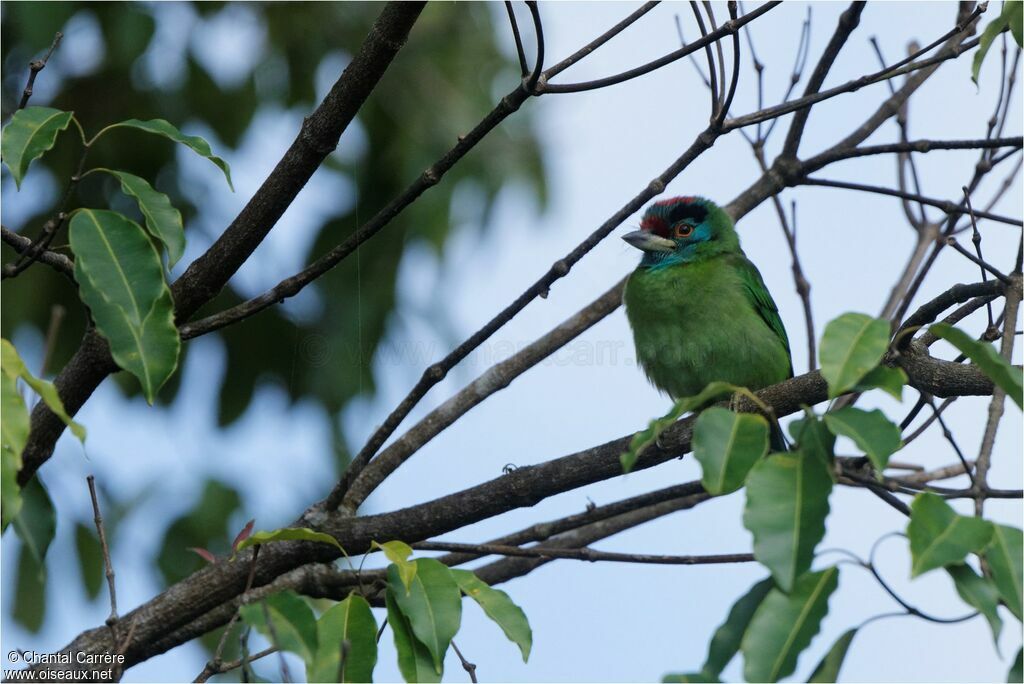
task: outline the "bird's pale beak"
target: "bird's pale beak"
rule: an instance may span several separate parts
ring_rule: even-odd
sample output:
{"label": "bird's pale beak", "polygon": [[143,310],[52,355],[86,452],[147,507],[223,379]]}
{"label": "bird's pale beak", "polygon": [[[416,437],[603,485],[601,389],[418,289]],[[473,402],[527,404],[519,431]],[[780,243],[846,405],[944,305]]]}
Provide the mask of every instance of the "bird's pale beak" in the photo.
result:
{"label": "bird's pale beak", "polygon": [[646,231],[640,230],[636,230],[622,236],[623,240],[632,246],[646,252],[670,252],[676,250],[676,243],[669,239],[658,236]]}

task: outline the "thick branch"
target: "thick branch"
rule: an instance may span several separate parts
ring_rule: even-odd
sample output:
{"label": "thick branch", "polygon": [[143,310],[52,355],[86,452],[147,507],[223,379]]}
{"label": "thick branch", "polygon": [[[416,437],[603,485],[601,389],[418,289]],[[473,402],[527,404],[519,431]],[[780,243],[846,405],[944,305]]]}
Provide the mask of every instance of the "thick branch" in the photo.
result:
{"label": "thick branch", "polygon": [[[296,524],[313,527],[334,535],[351,556],[369,550],[372,540],[400,538],[415,543],[521,507],[529,507],[548,497],[622,474],[619,456],[632,438],[628,435],[598,446],[534,466],[524,466],[493,480],[423,504],[384,514],[356,518],[337,512],[328,512],[322,503],[311,508]],[[121,619],[136,622],[135,636],[125,652],[129,665],[156,654],[151,646],[169,634],[243,592],[248,572],[249,555],[244,554],[234,563],[221,563],[208,567],[179,582]],[[262,551],[254,585],[260,586],[297,567],[312,562],[333,560],[337,552],[332,546],[302,542],[270,544]],[[827,399],[827,386],[817,371],[800,376],[758,392],[760,398],[772,406],[776,415],[784,416]],[[966,394],[991,394],[992,384],[976,367],[942,363],[925,357],[911,372],[938,365],[931,377]],[[658,444],[643,452],[634,468],[649,468],[682,455],[689,450],[693,417],[679,421],[664,432]],[[109,649],[109,634],[104,627],[86,631],[65,648],[98,653]]]}

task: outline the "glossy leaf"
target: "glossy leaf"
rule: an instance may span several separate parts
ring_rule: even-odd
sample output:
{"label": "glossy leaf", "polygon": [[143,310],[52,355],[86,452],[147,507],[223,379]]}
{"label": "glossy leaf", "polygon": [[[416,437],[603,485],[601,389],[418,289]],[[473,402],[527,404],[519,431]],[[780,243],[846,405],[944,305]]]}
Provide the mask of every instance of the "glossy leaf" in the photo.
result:
{"label": "glossy leaf", "polygon": [[775,682],[795,671],[799,654],[806,648],[819,630],[821,621],[828,612],[828,601],[838,584],[838,568],[831,567],[822,571],[804,574],[795,582],[791,591],[787,594],[775,587],[770,591],[756,611],[744,636],[741,647],[745,662],[744,675],[749,682]]}
{"label": "glossy leaf", "polygon": [[790,432],[796,443],[795,450],[818,459],[832,472],[834,464],[834,455],[835,435],[828,429],[823,420],[811,413],[803,418],[794,421],[789,425]]}
{"label": "glossy leaf", "polygon": [[646,429],[633,435],[627,450],[620,455],[620,462],[624,472],[628,473],[634,466],[637,460],[644,450],[656,443],[661,434],[679,419],[683,414],[697,409],[715,400],[733,393],[740,388],[728,383],[722,382],[711,382],[697,395],[677,400],[667,414],[651,421]]}
{"label": "glossy leaf", "polygon": [[828,499],[833,483],[830,470],[818,459],[798,452],[773,454],[758,463],[749,473],[746,488],[747,498],[742,523],[754,535],[754,556],[769,569],[779,587],[784,591],[790,591],[798,577],[808,570],[812,562],[815,548],[825,534],[825,520],[829,511]]}
{"label": "glossy leaf", "polygon": [[767,578],[752,586],[750,590],[733,605],[724,623],[717,628],[710,643],[707,657],[701,672],[703,676],[708,677],[707,681],[716,681],[722,672],[739,650],[744,635],[755,612],[774,585],[772,578]]}
{"label": "glossy leaf", "polygon": [[888,321],[857,313],[846,313],[829,322],[824,332],[819,349],[820,371],[829,386],[829,398],[834,398],[853,388],[877,366],[888,346],[890,330]]}
{"label": "glossy leaf", "polygon": [[221,158],[213,154],[209,143],[201,137],[184,135],[174,126],[169,122],[163,119],[155,119],[144,121],[137,119],[130,119],[108,126],[102,133],[120,127],[132,128],[159,135],[186,146],[215,164],[224,174],[229,186],[233,191],[229,165]]}
{"label": "glossy leaf", "polygon": [[239,608],[239,613],[244,620],[279,649],[299,655],[306,664],[312,662],[317,649],[317,624],[311,609],[303,599],[292,591],[284,591],[270,596],[261,601],[244,605]]}
{"label": "glossy leaf", "polygon": [[1009,609],[1018,619],[1022,619],[1022,585],[1024,585],[1024,569],[1022,569],[1022,558],[1024,558],[1024,534],[1021,529],[997,524],[993,526],[992,539],[984,554],[992,574],[992,579],[1004,602]]}
{"label": "glossy leaf", "polygon": [[998,642],[1002,627],[1002,621],[998,613],[999,592],[991,581],[979,575],[969,566],[965,564],[956,564],[948,567],[947,571],[953,579],[957,593],[966,603],[976,609],[984,616],[990,627],[997,650]]}
{"label": "glossy leaf", "polygon": [[511,600],[506,592],[492,588],[471,571],[452,569],[451,573],[462,592],[471,598],[482,608],[486,615],[500,627],[508,639],[519,647],[524,662],[528,661],[532,645],[532,631],[526,616],[522,609]]}
{"label": "glossy leaf", "polygon": [[865,452],[875,469],[880,473],[886,468],[890,456],[902,447],[901,429],[893,423],[878,409],[867,411],[853,407],[845,407],[825,414],[824,419],[828,427],[834,434],[848,437],[854,441],[857,446]]}
{"label": "glossy leaf", "polygon": [[[938,337],[946,340],[967,356],[987,376],[998,386],[1021,408],[1024,401],[1024,376],[1021,368],[1016,368],[1001,357],[991,344],[977,340],[961,330],[945,323],[937,323],[930,326],[930,331]],[[1021,5],[1015,2],[1007,3]]]}
{"label": "glossy leaf", "polygon": [[[307,669],[307,681],[312,682],[370,682],[377,659],[377,625],[370,607],[365,598],[352,593],[344,600],[337,603],[323,613],[317,622],[317,647],[313,662]],[[341,663],[342,645],[347,642],[345,662]]]}
{"label": "glossy leaf", "polygon": [[396,565],[404,586],[408,590],[415,575],[417,567],[415,563],[408,560],[413,552],[412,548],[407,544],[400,541],[394,540],[381,544],[375,541],[371,543],[371,548],[377,548],[383,551],[387,559]]}
{"label": "glossy leaf", "polygon": [[169,266],[174,266],[184,253],[185,245],[184,227],[181,214],[171,203],[167,195],[157,191],[143,178],[126,172],[107,169],[97,169],[111,175],[119,180],[123,192],[135,199],[144,218],[147,230],[165,246],[168,256]]}
{"label": "glossy leaf", "polygon": [[11,172],[18,189],[31,163],[53,147],[56,141],[57,135],[68,127],[73,117],[73,113],[46,107],[37,107],[33,106],[16,111],[0,137],[0,153]]}
{"label": "glossy leaf", "polygon": [[443,670],[443,660],[452,639],[458,630],[461,620],[461,595],[460,590],[448,567],[433,558],[416,559],[417,571],[408,591],[403,585],[396,566],[391,564],[388,569],[388,580],[399,609],[409,620],[413,635],[425,646],[432,656],[435,671],[439,676]]}
{"label": "glossy leaf", "polygon": [[860,392],[876,389],[880,389],[886,392],[898,400],[902,400],[902,389],[908,382],[908,377],[903,369],[896,367],[890,367],[883,364],[876,367],[867,374],[855,385],[854,390]]}
{"label": "glossy leaf", "polygon": [[1018,652],[1012,666],[1008,673],[1007,680],[1008,683],[1020,683],[1024,682],[1024,647],[1018,651]]}
{"label": "glossy leaf", "polygon": [[978,553],[988,544],[993,535],[993,524],[978,518],[958,515],[939,495],[928,492],[917,495],[911,505],[911,517],[907,527],[912,557],[912,578],[931,570],[963,562],[968,553]]}
{"label": "glossy leaf", "polygon": [[1022,23],[1024,23],[1024,4],[1017,0],[1004,0],[1000,15],[989,22],[981,36],[978,49],[974,56],[972,64],[972,81],[977,85],[980,68],[995,38],[1004,30],[1009,29],[1019,48],[1022,43]]}
{"label": "glossy leaf", "polygon": [[172,296],[164,278],[160,258],[146,234],[138,224],[113,211],[83,209],[76,212],[70,221],[70,242],[75,255],[75,276],[82,299],[89,307],[99,332],[109,341],[114,361],[139,379],[148,402],[152,404],[158,391],[176,369],[181,342],[175,324]]}
{"label": "glossy leaf", "polygon": [[54,537],[56,529],[56,512],[48,493],[37,476],[22,488],[22,506],[20,512],[13,520],[13,526],[17,535],[23,543],[23,552],[28,552],[42,572],[47,551]]}
{"label": "glossy leaf", "polygon": [[693,449],[695,457],[702,467],[702,484],[710,494],[725,494],[739,489],[753,465],[767,453],[769,428],[767,421],[760,415],[733,412],[725,408],[710,407],[699,415],[693,430]]}
{"label": "glossy leaf", "polygon": [[5,339],[0,338],[0,368],[4,374],[13,379],[21,379],[37,394],[47,407],[67,425],[74,436],[84,443],[86,436],[86,430],[82,425],[74,421],[66,412],[55,386],[50,382],[37,378],[29,371],[12,343]]}
{"label": "glossy leaf", "polygon": [[850,646],[857,632],[856,628],[847,631],[837,640],[812,673],[808,681],[812,683],[832,683],[837,682],[839,673]]}
{"label": "glossy leaf", "polygon": [[275,530],[255,532],[237,544],[236,553],[252,546],[270,543],[288,541],[305,541],[328,544],[334,546],[344,554],[344,550],[336,539],[329,534],[315,531],[308,528],[283,528]]}
{"label": "glossy leaf", "polygon": [[388,618],[388,623],[391,628],[397,653],[398,666],[401,673],[406,682],[431,683],[440,682],[443,672],[436,672],[431,654],[427,648],[414,635],[409,621],[398,606],[394,591],[390,588],[386,590],[385,596]]}

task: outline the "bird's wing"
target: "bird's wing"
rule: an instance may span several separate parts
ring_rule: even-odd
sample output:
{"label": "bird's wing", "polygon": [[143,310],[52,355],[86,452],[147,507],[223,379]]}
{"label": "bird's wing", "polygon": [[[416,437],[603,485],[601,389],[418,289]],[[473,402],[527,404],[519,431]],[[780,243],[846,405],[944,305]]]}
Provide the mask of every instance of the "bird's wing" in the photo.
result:
{"label": "bird's wing", "polygon": [[[788,337],[783,323],[779,315],[777,307],[758,270],[754,264],[744,256],[740,255],[735,263],[746,293],[752,305],[768,326],[773,331],[783,344],[787,352],[791,357]],[[792,363],[790,359],[790,375],[792,375]]]}

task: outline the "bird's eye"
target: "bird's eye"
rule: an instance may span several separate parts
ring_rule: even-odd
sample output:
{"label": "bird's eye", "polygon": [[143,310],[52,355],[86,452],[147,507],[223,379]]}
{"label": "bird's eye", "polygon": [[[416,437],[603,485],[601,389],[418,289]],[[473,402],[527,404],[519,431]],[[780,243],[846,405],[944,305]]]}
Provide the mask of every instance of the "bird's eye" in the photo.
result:
{"label": "bird's eye", "polygon": [[675,231],[675,236],[678,238],[686,238],[690,237],[693,233],[694,227],[688,224],[683,223],[676,226]]}

